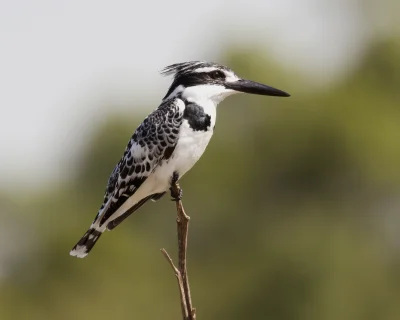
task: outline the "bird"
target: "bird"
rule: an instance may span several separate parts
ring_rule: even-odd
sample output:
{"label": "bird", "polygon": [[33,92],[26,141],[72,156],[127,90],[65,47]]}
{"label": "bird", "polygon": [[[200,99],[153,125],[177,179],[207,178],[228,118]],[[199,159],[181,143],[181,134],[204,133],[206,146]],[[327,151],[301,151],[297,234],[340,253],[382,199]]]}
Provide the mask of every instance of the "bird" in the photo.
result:
{"label": "bird", "polygon": [[149,200],[157,201],[170,190],[171,183],[175,183],[186,173],[190,170],[203,154],[213,134],[216,120],[217,105],[227,97],[237,93],[245,93],[281,97],[290,97],[288,93],[263,84],[241,78],[230,68],[213,62],[199,61],[192,61],[169,65],[160,71],[162,75],[174,77],[172,83],[157,109],[150,113],[138,127],[129,141],[121,159],[113,170],[108,180],[102,204],[91,226],[70,252],[71,256],[82,258],[86,257],[105,230],[112,230]]}

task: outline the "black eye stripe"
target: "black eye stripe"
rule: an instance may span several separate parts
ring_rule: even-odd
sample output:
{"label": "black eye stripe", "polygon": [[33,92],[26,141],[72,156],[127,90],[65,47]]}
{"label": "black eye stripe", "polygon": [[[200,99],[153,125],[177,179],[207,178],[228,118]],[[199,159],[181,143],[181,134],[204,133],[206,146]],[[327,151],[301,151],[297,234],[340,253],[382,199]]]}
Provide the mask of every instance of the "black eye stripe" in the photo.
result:
{"label": "black eye stripe", "polygon": [[215,83],[219,83],[223,82],[226,78],[226,76],[224,72],[220,70],[215,70],[208,72],[202,72],[184,73],[180,75],[176,76],[167,93],[164,99],[170,95],[179,85],[183,85],[185,88],[198,85],[205,84]]}
{"label": "black eye stripe", "polygon": [[220,70],[215,70],[213,71],[208,73],[209,76],[213,79],[225,79],[225,73]]}

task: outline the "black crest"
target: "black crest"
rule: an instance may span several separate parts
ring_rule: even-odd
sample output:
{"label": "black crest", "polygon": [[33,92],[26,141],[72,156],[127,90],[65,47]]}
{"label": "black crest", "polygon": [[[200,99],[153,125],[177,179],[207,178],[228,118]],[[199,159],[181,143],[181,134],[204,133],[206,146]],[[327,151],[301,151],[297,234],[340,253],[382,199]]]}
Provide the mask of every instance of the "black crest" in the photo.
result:
{"label": "black crest", "polygon": [[174,79],[175,79],[186,74],[188,74],[193,73],[196,69],[203,68],[212,67],[220,70],[224,70],[232,72],[232,70],[227,67],[213,62],[197,61],[191,61],[189,62],[185,62],[181,63],[173,64],[164,68],[161,72],[162,75],[174,75]]}

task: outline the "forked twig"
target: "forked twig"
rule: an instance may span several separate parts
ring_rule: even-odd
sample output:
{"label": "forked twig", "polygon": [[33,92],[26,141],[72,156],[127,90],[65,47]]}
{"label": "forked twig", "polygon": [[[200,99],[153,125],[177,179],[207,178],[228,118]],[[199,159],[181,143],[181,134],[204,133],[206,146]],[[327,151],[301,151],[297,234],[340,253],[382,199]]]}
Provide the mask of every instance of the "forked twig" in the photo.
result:
{"label": "forked twig", "polygon": [[179,185],[176,181],[178,179],[172,181],[171,186],[171,194],[176,202],[177,216],[178,250],[178,255],[179,259],[178,264],[178,268],[175,266],[171,258],[165,249],[161,249],[162,252],[171,266],[177,278],[180,292],[182,315],[184,320],[196,320],[196,311],[192,304],[191,295],[187,271],[187,248],[188,228],[190,217],[186,215],[181,199],[182,192]]}

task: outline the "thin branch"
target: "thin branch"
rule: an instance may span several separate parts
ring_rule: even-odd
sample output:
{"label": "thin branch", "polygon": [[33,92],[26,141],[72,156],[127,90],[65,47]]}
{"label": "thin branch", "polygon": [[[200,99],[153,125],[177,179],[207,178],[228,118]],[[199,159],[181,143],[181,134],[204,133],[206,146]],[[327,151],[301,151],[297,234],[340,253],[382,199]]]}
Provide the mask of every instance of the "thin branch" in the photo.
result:
{"label": "thin branch", "polygon": [[[186,302],[189,312],[192,313],[193,308],[192,306],[191,295],[188,276],[187,273],[187,247],[188,233],[188,229],[190,218],[185,212],[181,200],[176,201],[177,214],[178,214],[177,223],[178,237],[179,259],[179,270],[180,270],[184,286]],[[175,185],[176,188],[179,188],[179,186]]]}
{"label": "thin branch", "polygon": [[175,265],[165,249],[161,250],[164,255],[171,266],[177,278],[180,292],[182,315],[184,320],[196,320],[196,311],[192,304],[191,295],[187,271],[187,250],[188,228],[190,217],[185,212],[181,199],[182,191],[176,179],[174,179],[171,184],[171,194],[176,203],[177,217],[178,249],[178,255],[179,259],[178,264],[178,269]]}
{"label": "thin branch", "polygon": [[188,317],[188,310],[186,302],[185,293],[185,291],[181,274],[179,270],[175,266],[172,259],[171,258],[165,249],[163,248],[161,251],[171,266],[174,272],[176,277],[177,277],[180,294],[181,308],[184,319],[191,319],[189,318]]}
{"label": "thin branch", "polygon": [[171,266],[174,272],[177,277],[180,277],[180,273],[178,268],[176,268],[176,266],[174,264],[172,259],[164,248],[160,249],[160,250],[163,254]]}

